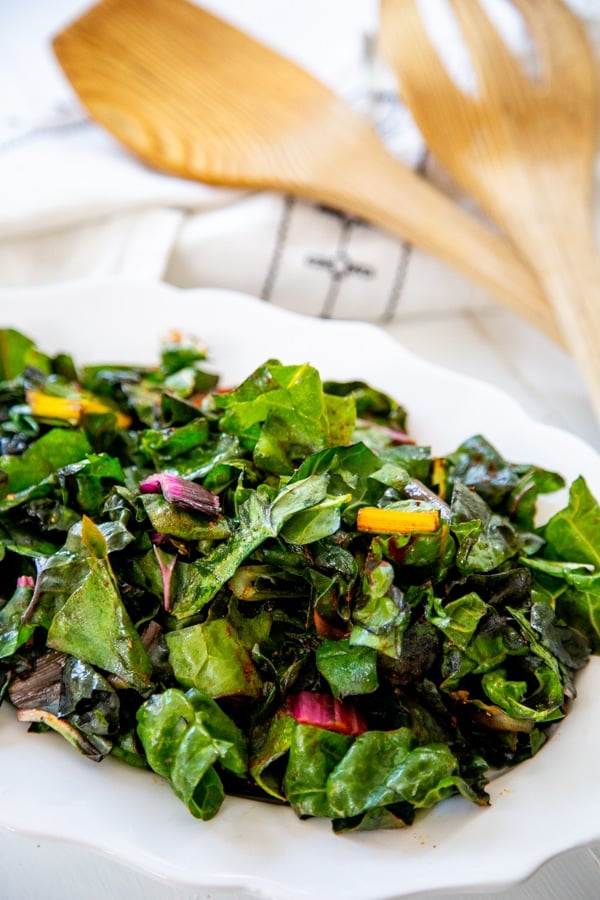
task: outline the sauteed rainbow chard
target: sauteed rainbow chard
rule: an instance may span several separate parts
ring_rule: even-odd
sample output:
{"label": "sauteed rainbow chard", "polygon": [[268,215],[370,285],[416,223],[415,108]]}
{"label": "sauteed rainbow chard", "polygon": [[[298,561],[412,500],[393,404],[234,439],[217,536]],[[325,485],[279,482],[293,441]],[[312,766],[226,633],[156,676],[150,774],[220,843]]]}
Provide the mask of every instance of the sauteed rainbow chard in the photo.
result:
{"label": "sauteed rainbow chard", "polygon": [[442,458],[411,439],[405,411],[395,400],[368,384],[324,381],[313,367],[268,360],[235,389],[220,388],[201,347],[180,338],[164,345],[156,368],[116,365],[77,366],[67,354],[51,358],[23,334],[7,329],[0,332],[0,585],[0,675],[3,696],[34,732],[53,730],[94,761],[109,755],[162,775],[194,816],[210,820],[229,794],[290,805],[300,817],[329,817],[335,831],[409,826],[417,813],[456,793],[478,804],[488,804],[486,785],[490,770],[514,765],[539,751],[576,696],[575,674],[600,647],[600,509],[581,476],[571,485],[567,506],[541,525],[535,518],[537,497],[564,488],[562,476],[530,464],[509,462],[479,434]]}

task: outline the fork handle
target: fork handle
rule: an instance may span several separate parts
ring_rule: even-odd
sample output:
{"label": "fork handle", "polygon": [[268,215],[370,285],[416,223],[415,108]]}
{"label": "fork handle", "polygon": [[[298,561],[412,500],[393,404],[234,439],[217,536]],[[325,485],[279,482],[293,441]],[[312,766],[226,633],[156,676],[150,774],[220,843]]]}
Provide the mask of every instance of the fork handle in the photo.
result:
{"label": "fork handle", "polygon": [[372,142],[363,143],[334,170],[315,187],[314,179],[310,184],[298,185],[299,193],[362,217],[439,258],[464,275],[550,337],[558,344],[564,344],[563,335],[535,277],[508,241],[493,232],[459,205],[412,171],[395,160],[374,135]]}
{"label": "fork handle", "polygon": [[552,228],[545,223],[544,231],[529,237],[526,247],[531,267],[536,273],[555,314],[555,318],[564,333],[566,343],[577,363],[586,386],[591,403],[597,417],[600,422],[600,294],[600,261],[590,220],[586,217],[579,223],[572,220]]}

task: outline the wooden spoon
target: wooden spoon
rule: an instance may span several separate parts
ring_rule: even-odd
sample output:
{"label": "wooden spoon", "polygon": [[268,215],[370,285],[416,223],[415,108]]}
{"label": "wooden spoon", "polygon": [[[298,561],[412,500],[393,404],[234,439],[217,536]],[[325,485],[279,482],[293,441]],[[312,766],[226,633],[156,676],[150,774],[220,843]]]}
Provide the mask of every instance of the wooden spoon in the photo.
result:
{"label": "wooden spoon", "polygon": [[55,38],[54,48],[61,65],[92,117],[150,165],[185,177],[223,185],[273,189],[293,193],[354,213],[420,246],[456,268],[560,342],[561,334],[535,279],[507,243],[410,170],[392,158],[366,122],[307,72],[218,18],[184,0],[103,0]]}
{"label": "wooden spoon", "polygon": [[595,243],[592,219],[592,177],[597,135],[598,97],[596,61],[581,22],[560,0],[513,0],[526,21],[537,49],[541,72],[535,80],[526,76],[476,0],[450,0],[469,50],[478,83],[476,96],[466,96],[450,77],[436,51],[419,14],[416,0],[382,0],[381,48],[398,76],[404,97],[428,145],[456,179],[503,229],[539,278],[584,378],[596,413],[600,416],[600,264]]}

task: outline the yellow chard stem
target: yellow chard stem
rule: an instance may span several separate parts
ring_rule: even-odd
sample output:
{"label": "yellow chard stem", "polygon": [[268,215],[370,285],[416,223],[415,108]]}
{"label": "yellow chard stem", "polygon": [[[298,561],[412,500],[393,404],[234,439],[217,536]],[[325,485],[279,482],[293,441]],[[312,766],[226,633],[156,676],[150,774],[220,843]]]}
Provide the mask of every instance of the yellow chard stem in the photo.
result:
{"label": "yellow chard stem", "polygon": [[414,532],[429,533],[437,531],[440,525],[440,514],[436,509],[408,510],[389,509],[374,507],[363,507],[358,511],[357,520],[357,530],[372,533],[390,533],[409,534]]}

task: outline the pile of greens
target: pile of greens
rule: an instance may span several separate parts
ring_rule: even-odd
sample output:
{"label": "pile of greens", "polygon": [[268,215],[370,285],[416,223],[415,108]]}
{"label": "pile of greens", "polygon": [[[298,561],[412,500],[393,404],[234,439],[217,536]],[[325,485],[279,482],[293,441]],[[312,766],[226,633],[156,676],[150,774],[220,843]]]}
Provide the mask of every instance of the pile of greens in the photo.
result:
{"label": "pile of greens", "polygon": [[[109,755],[164,776],[195,817],[214,817],[227,793],[289,804],[298,815],[330,817],[335,831],[410,825],[416,813],[457,792],[480,805],[489,802],[485,788],[488,770],[513,765],[537,753],[575,695],[574,676],[600,644],[600,509],[581,477],[572,484],[568,506],[539,528],[533,521],[537,496],[563,487],[562,477],[537,467],[508,462],[481,436],[472,437],[443,459],[408,438],[404,408],[368,384],[323,382],[314,367],[267,361],[236,389],[220,390],[197,345],[179,339],[163,347],[158,367],[76,366],[66,354],[50,358],[25,336],[8,329],[0,331],[0,689],[32,731],[55,730],[94,761]],[[436,511],[436,529],[376,533],[357,527],[357,514],[366,508],[411,514]]]}

